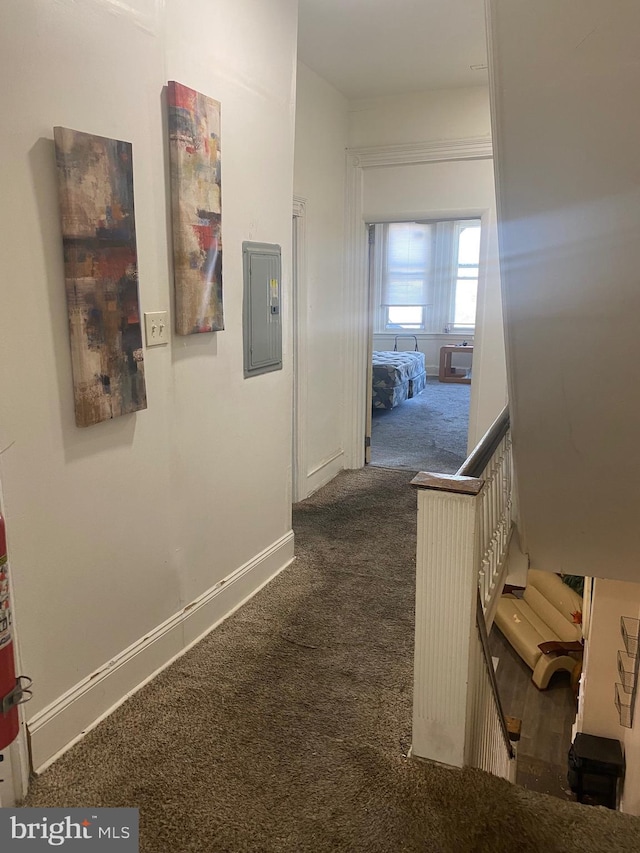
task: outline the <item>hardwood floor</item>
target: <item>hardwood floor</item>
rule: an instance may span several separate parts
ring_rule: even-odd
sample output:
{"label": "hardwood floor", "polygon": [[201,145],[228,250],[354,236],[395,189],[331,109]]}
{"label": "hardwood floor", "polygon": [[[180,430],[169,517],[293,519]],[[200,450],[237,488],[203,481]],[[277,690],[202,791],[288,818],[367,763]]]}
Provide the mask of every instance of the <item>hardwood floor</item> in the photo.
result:
{"label": "hardwood floor", "polygon": [[512,648],[495,625],[489,637],[492,656],[499,659],[496,672],[499,690],[505,714],[522,719],[522,737],[517,745],[518,755],[517,783],[531,790],[549,794],[565,800],[576,800],[567,783],[567,755],[571,740],[571,731],[576,711],[575,700],[570,686],[568,673],[556,673],[547,690],[539,691],[531,680],[531,671]]}

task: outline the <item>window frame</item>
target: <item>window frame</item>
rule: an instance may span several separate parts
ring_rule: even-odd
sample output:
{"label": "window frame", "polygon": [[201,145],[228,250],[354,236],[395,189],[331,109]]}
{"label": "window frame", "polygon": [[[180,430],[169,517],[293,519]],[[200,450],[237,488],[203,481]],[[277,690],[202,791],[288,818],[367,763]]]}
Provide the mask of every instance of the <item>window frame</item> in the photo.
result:
{"label": "window frame", "polygon": [[[477,223],[481,230],[477,285],[478,293],[484,274],[483,245],[486,237],[486,211],[473,212],[451,216],[427,216],[409,219],[386,219],[371,223],[374,229],[373,310],[374,334],[411,333],[436,337],[445,334],[473,336],[477,323],[467,325],[455,325],[455,297],[457,284],[459,240],[462,229],[470,222]],[[388,226],[397,223],[434,224],[432,252],[434,267],[428,285],[428,302],[422,306],[404,306],[422,308],[422,322],[419,326],[391,325],[389,319],[389,307],[396,307],[381,304],[386,261]]]}
{"label": "window frame", "polygon": [[480,244],[477,267],[478,269],[478,276],[474,279],[476,282],[476,320],[477,318],[477,297],[480,281],[480,276],[483,234],[483,225],[481,217],[469,217],[460,219],[455,221],[455,226],[453,246],[456,256],[456,261],[454,265],[456,275],[452,276],[450,297],[449,314],[449,320],[446,325],[449,333],[458,334],[474,334],[477,323],[469,324],[455,324],[455,309],[457,286],[459,278],[458,273],[460,266],[457,262],[458,257],[460,236],[463,229],[468,226],[467,223],[473,222],[477,222],[480,229]]}
{"label": "window frame", "polygon": [[[383,331],[388,332],[396,331],[399,332],[406,331],[408,332],[425,331],[426,325],[426,311],[427,305],[411,305],[395,306],[385,305],[380,307],[384,313],[383,326]],[[397,307],[416,308],[420,308],[422,312],[422,318],[420,324],[392,324],[389,317],[389,310]]]}

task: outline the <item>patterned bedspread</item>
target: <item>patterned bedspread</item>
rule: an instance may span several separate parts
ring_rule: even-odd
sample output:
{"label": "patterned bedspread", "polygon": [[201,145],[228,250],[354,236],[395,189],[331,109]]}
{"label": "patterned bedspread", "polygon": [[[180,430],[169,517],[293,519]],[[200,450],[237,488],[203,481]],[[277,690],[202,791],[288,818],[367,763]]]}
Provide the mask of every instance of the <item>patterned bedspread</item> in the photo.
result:
{"label": "patterned bedspread", "polygon": [[426,382],[425,367],[425,358],[423,353],[411,351],[398,352],[394,351],[373,351],[373,407],[389,409],[420,392],[424,386],[423,378]]}

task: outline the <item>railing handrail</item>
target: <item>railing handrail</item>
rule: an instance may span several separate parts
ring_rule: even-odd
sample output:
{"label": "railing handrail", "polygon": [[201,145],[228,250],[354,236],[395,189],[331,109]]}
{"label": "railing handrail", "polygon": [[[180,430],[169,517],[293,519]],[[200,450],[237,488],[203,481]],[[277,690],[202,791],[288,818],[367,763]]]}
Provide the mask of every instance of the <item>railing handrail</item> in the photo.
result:
{"label": "railing handrail", "polygon": [[[507,568],[509,541],[512,529],[512,491],[513,483],[509,411],[506,407],[456,474],[421,472],[411,482],[418,491],[418,533],[416,575],[416,631],[414,678],[413,747],[416,756],[460,767],[471,765],[511,779],[514,772],[516,751],[511,739],[517,734],[501,703],[487,633]],[[444,667],[441,653],[443,638],[452,650],[452,660]]]}
{"label": "railing handrail", "polygon": [[509,735],[506,720],[499,693],[498,686],[488,639],[482,602],[479,589],[477,592],[476,611],[476,622],[480,637],[484,661],[488,671],[491,690],[498,715],[500,726],[508,755],[510,759],[514,758],[514,750]]}
{"label": "railing handrail", "polygon": [[487,466],[501,441],[509,430],[510,423],[509,406],[505,407],[493,423],[456,473],[457,476],[463,476],[479,478]]}

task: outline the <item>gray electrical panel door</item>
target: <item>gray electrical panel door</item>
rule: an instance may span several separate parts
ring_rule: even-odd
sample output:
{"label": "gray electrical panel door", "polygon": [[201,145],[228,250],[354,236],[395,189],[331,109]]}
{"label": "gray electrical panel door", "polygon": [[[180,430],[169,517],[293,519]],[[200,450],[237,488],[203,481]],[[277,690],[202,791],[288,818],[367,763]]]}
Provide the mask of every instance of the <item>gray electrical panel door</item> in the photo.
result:
{"label": "gray electrical panel door", "polygon": [[244,303],[243,307],[244,341],[244,373],[245,377],[282,369],[281,279],[281,249],[279,245],[248,242],[243,242]]}

